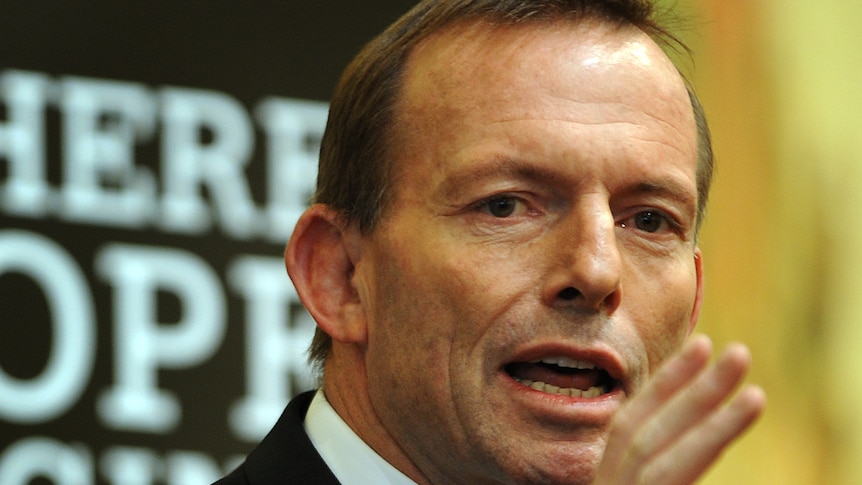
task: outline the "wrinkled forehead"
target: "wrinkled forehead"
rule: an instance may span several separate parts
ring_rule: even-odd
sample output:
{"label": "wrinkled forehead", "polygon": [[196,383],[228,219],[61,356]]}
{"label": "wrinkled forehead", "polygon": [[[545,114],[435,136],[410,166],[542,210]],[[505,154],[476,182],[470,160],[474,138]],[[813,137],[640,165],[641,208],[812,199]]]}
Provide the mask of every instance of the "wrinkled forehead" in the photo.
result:
{"label": "wrinkled forehead", "polygon": [[[552,55],[555,63],[545,66],[550,69],[580,71],[586,74],[601,69],[632,69],[646,75],[661,75],[666,77],[678,94],[685,87],[682,78],[670,59],[652,38],[637,27],[626,24],[615,24],[595,19],[583,19],[578,21],[569,20],[541,21],[510,25],[501,25],[478,21],[454,23],[431,35],[419,43],[410,53],[406,66],[407,79],[413,73],[413,82],[435,73],[442,81],[447,79],[457,83],[462,76],[475,76],[493,79],[498,69],[503,67],[511,69],[536,67],[530,64],[531,58],[544,58],[546,53]],[[481,58],[483,63],[469,62]],[[589,86],[581,85],[578,90]]]}
{"label": "wrinkled forehead", "polygon": [[[430,120],[464,121],[488,112],[489,105],[501,117],[522,115],[514,110],[529,109],[532,115],[541,111],[545,102],[548,110],[556,113],[560,99],[572,104],[572,116],[581,116],[590,112],[578,106],[599,101],[614,105],[634,107],[659,119],[681,120],[686,132],[680,134],[686,144],[696,144],[696,131],[690,100],[682,77],[664,52],[649,35],[631,25],[618,25],[595,19],[583,19],[576,22],[569,20],[543,21],[512,25],[497,25],[478,21],[456,23],[426,38],[411,52],[406,65],[396,112],[402,137]],[[645,96],[645,87],[649,87],[649,96]]]}

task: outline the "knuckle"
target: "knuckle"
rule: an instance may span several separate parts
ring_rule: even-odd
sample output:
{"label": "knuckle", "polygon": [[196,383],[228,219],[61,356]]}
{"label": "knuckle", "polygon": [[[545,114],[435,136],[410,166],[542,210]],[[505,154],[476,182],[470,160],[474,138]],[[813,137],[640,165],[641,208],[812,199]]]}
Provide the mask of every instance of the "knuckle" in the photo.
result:
{"label": "knuckle", "polygon": [[628,454],[630,462],[639,463],[643,463],[649,460],[649,458],[654,454],[654,442],[648,434],[643,432],[640,432],[633,436]]}

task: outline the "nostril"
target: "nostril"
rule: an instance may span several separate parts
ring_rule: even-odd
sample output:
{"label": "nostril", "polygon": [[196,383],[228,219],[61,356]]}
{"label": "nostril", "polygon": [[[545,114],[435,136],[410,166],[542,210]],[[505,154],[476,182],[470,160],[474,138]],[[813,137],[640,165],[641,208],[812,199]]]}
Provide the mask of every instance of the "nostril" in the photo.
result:
{"label": "nostril", "polygon": [[559,292],[558,298],[562,300],[573,300],[578,297],[579,291],[572,287],[567,287]]}

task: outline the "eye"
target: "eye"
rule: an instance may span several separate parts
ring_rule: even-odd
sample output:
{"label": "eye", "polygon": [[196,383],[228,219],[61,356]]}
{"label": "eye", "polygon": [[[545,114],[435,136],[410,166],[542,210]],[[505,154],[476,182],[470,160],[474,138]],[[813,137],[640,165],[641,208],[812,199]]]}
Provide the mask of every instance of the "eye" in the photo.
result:
{"label": "eye", "polygon": [[487,200],[482,204],[482,208],[488,212],[491,215],[498,218],[504,218],[509,217],[514,214],[515,211],[519,202],[515,197],[509,196],[499,196]]}
{"label": "eye", "polygon": [[649,233],[656,233],[669,228],[677,226],[664,213],[657,211],[647,210],[638,212],[622,223],[621,226],[626,227],[630,225],[638,230]]}
{"label": "eye", "polygon": [[661,229],[666,219],[663,215],[657,212],[649,211],[644,211],[636,214],[633,219],[635,227],[645,232],[654,233]]}

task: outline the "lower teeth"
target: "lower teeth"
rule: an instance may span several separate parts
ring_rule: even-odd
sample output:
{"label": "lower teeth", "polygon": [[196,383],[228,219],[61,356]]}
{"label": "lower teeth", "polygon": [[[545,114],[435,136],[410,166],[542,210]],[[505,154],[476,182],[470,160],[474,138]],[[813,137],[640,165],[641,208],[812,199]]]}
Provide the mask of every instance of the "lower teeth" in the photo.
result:
{"label": "lower teeth", "polygon": [[593,398],[598,397],[605,393],[603,387],[591,387],[587,390],[582,390],[574,388],[562,388],[538,381],[532,381],[524,379],[515,379],[521,384],[536,390],[550,394],[574,397],[589,398]]}

